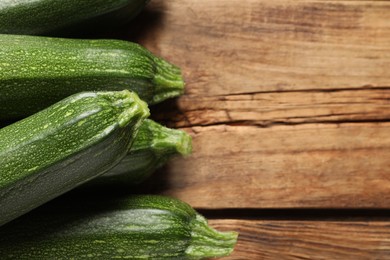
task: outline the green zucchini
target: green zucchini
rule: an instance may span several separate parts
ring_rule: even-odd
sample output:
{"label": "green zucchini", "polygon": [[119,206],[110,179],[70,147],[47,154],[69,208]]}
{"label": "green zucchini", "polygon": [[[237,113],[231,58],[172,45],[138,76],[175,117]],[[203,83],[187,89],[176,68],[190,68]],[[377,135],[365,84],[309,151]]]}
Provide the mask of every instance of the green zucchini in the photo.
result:
{"label": "green zucchini", "polygon": [[130,149],[132,142],[142,120],[149,115],[146,103],[139,99],[137,95],[128,91],[119,92],[87,92],[73,95],[31,116],[4,128],[0,129],[0,226],[63,193],[103,173],[117,164],[127,153]]}
{"label": "green zucchini", "polygon": [[235,232],[219,232],[208,225],[206,219],[200,215],[187,204],[169,197],[143,195],[118,199],[100,199],[60,198],[21,218],[0,229],[0,259],[128,259],[200,259],[212,257],[226,256],[231,253],[238,237]]}
{"label": "green zucchini", "polygon": [[88,20],[92,18],[104,15],[125,8],[128,17],[134,17],[147,4],[148,0],[68,0],[64,1],[54,0],[0,0],[0,33],[17,34],[43,34],[52,32],[56,30]]}
{"label": "green zucchini", "polygon": [[157,57],[138,44],[117,40],[85,40],[2,34],[0,38],[0,119],[5,120],[16,118],[22,118],[38,111],[72,94],[84,91],[119,91],[125,89],[134,91],[149,104],[154,104],[169,98],[182,94],[184,85],[180,69],[162,59]]}
{"label": "green zucchini", "polygon": [[135,138],[133,145],[125,158],[116,166],[103,175],[87,183],[88,186],[95,186],[99,185],[107,187],[112,185],[116,187],[123,185],[126,186],[139,184],[152,174],[157,169],[161,167],[172,157],[179,154],[184,155],[190,154],[192,149],[191,140],[191,136],[185,132],[180,130],[172,129],[167,128],[147,118],[140,127],[138,133]]}

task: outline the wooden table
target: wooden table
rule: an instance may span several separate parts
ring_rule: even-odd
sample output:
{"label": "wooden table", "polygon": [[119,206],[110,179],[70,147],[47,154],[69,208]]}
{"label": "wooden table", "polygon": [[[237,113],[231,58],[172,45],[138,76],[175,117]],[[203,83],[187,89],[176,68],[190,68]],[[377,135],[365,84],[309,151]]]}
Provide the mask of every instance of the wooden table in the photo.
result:
{"label": "wooden table", "polygon": [[192,0],[152,0],[148,7],[133,23],[128,31],[129,39],[139,42],[155,53],[182,67],[187,84],[185,95],[177,100],[167,102],[152,109],[154,118],[172,127],[181,128],[192,134],[194,143],[193,155],[185,159],[175,159],[144,186],[151,192],[174,196],[189,203],[210,219],[211,225],[222,230],[236,230],[240,232],[239,241],[234,253],[225,259],[390,259],[390,24],[390,1],[266,0],[226,0],[222,1]]}

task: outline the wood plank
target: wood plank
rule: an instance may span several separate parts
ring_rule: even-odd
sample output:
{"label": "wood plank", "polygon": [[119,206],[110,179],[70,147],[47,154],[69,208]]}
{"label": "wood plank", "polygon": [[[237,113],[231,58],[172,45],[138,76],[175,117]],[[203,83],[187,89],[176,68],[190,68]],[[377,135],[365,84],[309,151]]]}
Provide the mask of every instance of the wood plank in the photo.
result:
{"label": "wood plank", "polygon": [[152,113],[155,118],[171,127],[205,126],[219,124],[238,124],[268,126],[275,124],[294,124],[328,122],[326,123],[377,121],[390,120],[390,88],[388,89],[372,89],[329,91],[311,91],[260,93],[216,96],[183,96],[175,102],[168,102],[153,109]]}
{"label": "wood plank", "polygon": [[152,191],[177,197],[198,208],[385,208],[390,207],[390,123],[347,123],[343,124],[307,124],[292,126],[276,126],[264,128],[245,126],[227,126],[193,127],[187,130],[194,135],[194,146],[193,155],[185,159],[179,158],[173,161],[146,184]]}
{"label": "wood plank", "polygon": [[129,33],[131,39],[140,42],[154,52],[167,58],[182,67],[187,81],[187,91],[188,95],[206,96],[293,90],[319,89],[359,88],[367,86],[390,86],[390,75],[388,71],[390,64],[390,1],[339,1],[281,0],[270,1],[264,0],[255,0],[239,1],[235,0],[215,1],[200,0],[196,1],[186,0],[155,0],[150,3],[147,12],[134,23],[139,28]]}
{"label": "wood plank", "polygon": [[315,259],[389,259],[390,255],[390,223],[378,221],[305,221],[251,220],[210,220],[209,223],[216,228],[220,230],[236,230],[240,233],[238,242],[232,255],[222,259]]}

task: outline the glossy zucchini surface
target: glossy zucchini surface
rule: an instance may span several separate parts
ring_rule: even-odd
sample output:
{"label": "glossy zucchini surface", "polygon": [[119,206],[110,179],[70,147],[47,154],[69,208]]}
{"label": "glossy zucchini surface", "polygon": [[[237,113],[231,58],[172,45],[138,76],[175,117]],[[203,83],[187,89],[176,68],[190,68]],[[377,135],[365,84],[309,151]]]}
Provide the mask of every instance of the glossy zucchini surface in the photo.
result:
{"label": "glossy zucchini surface", "polygon": [[107,171],[118,163],[129,151],[135,135],[141,123],[150,114],[147,105],[136,94],[127,91],[119,92],[84,92],[69,97],[25,119],[0,129],[0,226],[44,203]]}

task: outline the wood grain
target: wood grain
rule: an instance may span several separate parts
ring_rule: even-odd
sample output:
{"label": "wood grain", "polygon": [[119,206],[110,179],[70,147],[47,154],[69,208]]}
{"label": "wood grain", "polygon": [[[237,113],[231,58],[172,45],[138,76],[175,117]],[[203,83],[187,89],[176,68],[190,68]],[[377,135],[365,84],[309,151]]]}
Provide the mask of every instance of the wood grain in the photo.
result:
{"label": "wood grain", "polygon": [[[212,96],[217,95],[316,89],[362,88],[367,86],[382,87],[390,87],[390,76],[388,68],[390,67],[390,1],[337,1],[277,0],[273,1],[259,0],[240,1],[236,0],[213,1],[201,0],[196,1],[186,0],[155,0],[150,3],[148,21],[141,19],[135,22],[142,25],[135,39],[156,53],[162,55],[183,68],[187,82],[187,93],[192,96]],[[158,18],[151,27],[149,21]]]}
{"label": "wood grain", "polygon": [[194,136],[194,146],[193,155],[185,159],[174,159],[166,168],[151,179],[158,192],[180,198],[199,208],[352,208],[385,208],[390,206],[390,134],[390,123],[347,123],[343,124],[307,124],[292,126],[277,126],[264,128],[245,126],[225,126],[195,127],[188,129]]}
{"label": "wood grain", "polygon": [[209,221],[211,225],[220,230],[237,230],[240,234],[237,245],[232,255],[223,259],[316,259],[390,259],[390,222],[370,221],[314,221],[242,220],[236,220],[226,219],[224,220],[213,220]]}
{"label": "wood grain", "polygon": [[173,102],[168,102],[152,109],[153,117],[169,126],[183,128],[194,136],[194,152],[190,157],[173,161],[151,180],[153,191],[178,197],[199,208],[390,208],[390,128],[390,72],[390,1],[368,1],[282,0],[268,1],[249,0],[245,1],[229,0],[221,1],[153,0],[143,15],[135,23],[137,27],[132,38],[156,53],[181,66],[187,82],[186,95]]}

